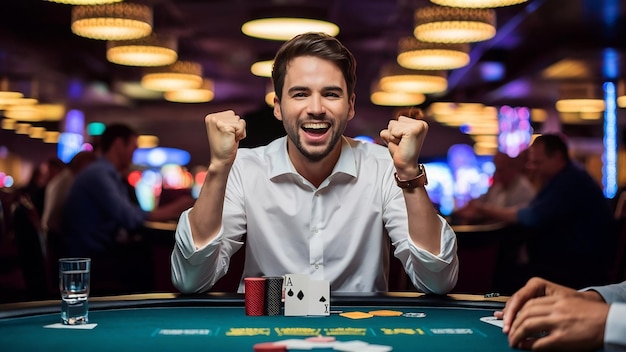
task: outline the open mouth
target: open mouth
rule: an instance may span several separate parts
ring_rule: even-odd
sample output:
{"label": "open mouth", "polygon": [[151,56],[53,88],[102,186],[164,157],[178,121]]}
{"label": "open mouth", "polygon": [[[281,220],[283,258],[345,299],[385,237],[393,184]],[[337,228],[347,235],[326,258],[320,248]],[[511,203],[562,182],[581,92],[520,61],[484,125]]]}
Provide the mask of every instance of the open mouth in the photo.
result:
{"label": "open mouth", "polygon": [[325,122],[317,122],[313,123],[309,123],[303,124],[302,128],[305,132],[309,134],[322,135],[326,133],[329,129],[330,128],[330,124]]}

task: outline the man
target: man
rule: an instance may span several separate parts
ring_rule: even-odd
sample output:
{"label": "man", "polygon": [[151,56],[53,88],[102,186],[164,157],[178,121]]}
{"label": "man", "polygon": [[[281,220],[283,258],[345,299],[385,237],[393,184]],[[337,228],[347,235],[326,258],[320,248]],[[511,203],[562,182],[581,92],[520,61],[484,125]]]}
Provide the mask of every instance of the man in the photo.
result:
{"label": "man", "polygon": [[619,284],[591,287],[578,291],[554,283],[541,278],[533,278],[508,300],[503,311],[494,313],[496,317],[504,320],[503,332],[508,334],[510,346],[514,348],[538,350],[597,350],[603,348],[608,351],[618,348],[622,349],[626,348],[626,281]]}
{"label": "man", "polygon": [[208,115],[205,119],[210,147],[211,158],[203,188],[193,208],[183,213],[179,221],[172,258],[172,277],[174,285],[182,292],[200,292],[208,290],[227,272],[231,256],[243,245],[242,238],[246,235],[246,257],[243,276],[282,275],[293,273],[308,274],[311,278],[330,280],[332,291],[355,292],[387,291],[389,260],[388,235],[395,248],[395,256],[400,259],[416,288],[428,293],[446,293],[455,286],[458,269],[455,235],[447,223],[437,215],[424,187],[427,175],[417,162],[428,127],[425,121],[402,117],[391,121],[381,135],[389,149],[374,144],[359,142],[343,136],[348,121],[354,117],[355,60],[350,52],[335,38],[320,33],[305,33],[284,44],[275,57],[273,79],[276,94],[274,116],[283,123],[287,135],[265,146],[253,149],[238,149],[238,144],[246,135],[245,122],[231,110]]}
{"label": "man", "polygon": [[608,277],[614,251],[612,247],[616,238],[616,229],[611,208],[596,181],[583,169],[577,166],[570,160],[566,143],[558,134],[545,134],[536,138],[529,150],[529,160],[528,167],[543,186],[528,206],[520,209],[494,207],[483,205],[482,210],[485,215],[503,221],[520,224],[525,228],[528,259],[528,275],[524,280],[531,276],[540,276],[563,285],[577,288],[608,283]]}
{"label": "man", "polygon": [[[126,289],[131,290],[130,284],[137,283],[146,272],[138,272],[140,265],[145,271],[149,270],[148,262],[138,251],[143,248],[130,247],[119,240],[122,234],[138,229],[146,220],[159,221],[176,219],[184,209],[188,208],[193,202],[192,197],[182,198],[150,212],[144,211],[130,200],[127,189],[122,176],[132,163],[132,156],[137,147],[138,134],[128,126],[121,124],[112,124],[107,127],[101,137],[101,157],[82,170],[76,177],[69,191],[63,212],[62,226],[65,256],[92,258],[92,289],[98,293],[118,293]],[[97,290],[97,285],[116,281],[125,275],[120,286],[106,292]],[[133,262],[133,266],[124,266]]]}
{"label": "man", "polygon": [[63,232],[66,237],[67,256],[90,256],[105,252],[114,245],[116,236],[120,230],[132,230],[141,226],[146,220],[161,221],[177,218],[190,202],[190,199],[182,198],[163,207],[159,207],[151,212],[144,211],[137,205],[131,202],[122,176],[132,163],[132,156],[137,147],[138,134],[128,126],[121,124],[112,124],[106,128],[101,137],[101,148],[102,156],[77,175],[68,195],[63,215]]}
{"label": "man", "polygon": [[483,204],[499,207],[515,207],[519,208],[528,205],[535,195],[536,191],[531,183],[523,173],[523,165],[520,165],[519,161],[507,155],[506,153],[498,152],[494,157],[493,161],[495,166],[495,171],[493,177],[493,183],[487,192],[483,195],[471,201],[464,207],[457,210],[453,213],[454,217],[459,219],[459,222],[472,224],[488,222],[493,222],[493,219],[485,218],[477,208],[476,205]]}

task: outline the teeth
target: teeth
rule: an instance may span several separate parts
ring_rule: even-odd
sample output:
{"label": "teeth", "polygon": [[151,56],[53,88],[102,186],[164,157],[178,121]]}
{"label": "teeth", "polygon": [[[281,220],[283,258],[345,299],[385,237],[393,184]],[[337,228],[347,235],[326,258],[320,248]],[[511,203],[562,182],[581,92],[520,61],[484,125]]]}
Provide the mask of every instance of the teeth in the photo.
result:
{"label": "teeth", "polygon": [[307,123],[303,125],[303,128],[312,129],[324,129],[329,127],[330,126],[326,123]]}

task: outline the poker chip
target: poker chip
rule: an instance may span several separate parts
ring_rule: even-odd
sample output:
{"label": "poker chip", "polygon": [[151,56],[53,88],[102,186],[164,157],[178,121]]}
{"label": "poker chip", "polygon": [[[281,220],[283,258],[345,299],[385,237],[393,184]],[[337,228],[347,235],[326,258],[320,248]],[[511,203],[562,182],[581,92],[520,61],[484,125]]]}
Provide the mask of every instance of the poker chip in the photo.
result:
{"label": "poker chip", "polygon": [[412,313],[406,313],[402,314],[402,316],[412,318],[422,318],[426,317],[426,314],[422,312],[414,312]]}
{"label": "poker chip", "polygon": [[369,314],[376,316],[383,317],[387,317],[400,316],[404,313],[400,311],[386,310],[376,310],[374,311],[370,311]]}
{"label": "poker chip", "polygon": [[315,336],[311,337],[305,338],[306,341],[313,342],[333,342],[337,339],[335,337],[329,336]]}
{"label": "poker chip", "polygon": [[256,352],[287,352],[287,347],[284,345],[279,344],[271,342],[266,342],[262,343],[258,343],[253,346],[253,351]]}

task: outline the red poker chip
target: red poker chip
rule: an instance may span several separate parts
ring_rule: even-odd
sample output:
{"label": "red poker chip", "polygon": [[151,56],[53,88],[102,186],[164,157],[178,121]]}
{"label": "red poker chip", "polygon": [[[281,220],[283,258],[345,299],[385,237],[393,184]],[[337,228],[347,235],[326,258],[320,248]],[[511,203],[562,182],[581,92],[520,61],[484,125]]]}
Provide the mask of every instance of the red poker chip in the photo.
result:
{"label": "red poker chip", "polygon": [[283,345],[271,342],[267,342],[263,343],[258,343],[253,346],[253,350],[256,352],[287,352],[287,349],[285,345]]}
{"label": "red poker chip", "polygon": [[329,336],[315,336],[311,337],[305,338],[306,341],[313,342],[333,342],[337,339],[335,337]]}

